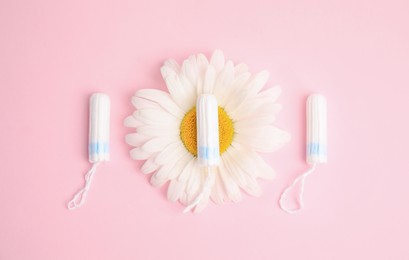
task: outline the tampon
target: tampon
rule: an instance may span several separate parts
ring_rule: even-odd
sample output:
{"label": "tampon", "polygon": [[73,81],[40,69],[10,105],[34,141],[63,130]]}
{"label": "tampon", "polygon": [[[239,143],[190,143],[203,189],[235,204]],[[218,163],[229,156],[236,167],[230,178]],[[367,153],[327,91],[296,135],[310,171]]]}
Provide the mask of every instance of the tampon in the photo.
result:
{"label": "tampon", "polygon": [[[307,98],[306,107],[306,119],[307,123],[306,138],[306,162],[311,165],[310,169],[295,179],[291,186],[287,187],[282,194],[279,201],[280,207],[286,212],[292,214],[300,211],[303,207],[303,199],[304,185],[306,177],[313,172],[318,164],[327,162],[327,102],[324,96],[319,94],[312,94]],[[298,195],[299,207],[295,209],[288,209],[284,204],[284,199],[289,191],[293,189],[298,182],[302,183]]]}
{"label": "tampon", "polygon": [[327,107],[326,100],[324,96],[319,94],[313,94],[308,97],[307,102],[307,134],[306,138],[307,142],[306,150],[307,161],[309,164],[322,163],[327,163]]}
{"label": "tampon", "polygon": [[208,94],[203,94],[198,97],[196,109],[197,138],[198,159],[200,166],[214,166],[219,164],[220,157],[219,146],[219,140],[218,117],[218,106],[216,98],[212,95]]}
{"label": "tampon", "polygon": [[102,162],[105,161],[109,161],[110,156],[109,149],[109,136],[110,130],[109,126],[110,122],[110,100],[107,94],[100,93],[96,93],[91,96],[90,101],[90,112],[89,135],[89,161],[92,163]]}
{"label": "tampon", "polygon": [[202,94],[197,98],[196,113],[197,137],[197,154],[198,162],[202,169],[206,174],[206,178],[201,192],[190,205],[185,208],[184,213],[188,212],[195,207],[198,206],[205,196],[209,196],[215,180],[214,173],[212,167],[218,165],[220,161],[219,140],[218,111],[218,104],[215,96],[208,94]]}
{"label": "tampon", "polygon": [[72,200],[68,204],[68,209],[72,210],[81,206],[85,201],[86,196],[90,186],[97,167],[102,162],[109,161],[110,157],[109,149],[110,117],[110,100],[108,95],[101,93],[95,93],[90,97],[89,120],[89,131],[88,154],[89,160],[92,164],[91,169],[85,174],[85,186],[75,194]]}

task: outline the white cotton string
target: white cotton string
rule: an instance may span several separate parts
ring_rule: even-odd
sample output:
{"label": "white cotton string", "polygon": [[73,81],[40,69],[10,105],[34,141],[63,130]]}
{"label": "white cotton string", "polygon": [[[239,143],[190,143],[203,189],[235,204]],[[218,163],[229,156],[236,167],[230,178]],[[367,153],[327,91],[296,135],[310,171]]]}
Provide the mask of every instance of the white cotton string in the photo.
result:
{"label": "white cotton string", "polygon": [[[290,214],[292,214],[296,213],[302,209],[304,205],[303,201],[303,197],[305,181],[306,177],[312,173],[315,169],[316,168],[316,164],[314,163],[309,170],[304,173],[298,177],[293,181],[292,185],[286,188],[282,194],[280,198],[279,202],[281,209]],[[284,200],[288,192],[294,188],[298,182],[302,182],[301,183],[300,191],[298,195],[298,199],[299,207],[295,209],[289,209],[285,206],[284,205]]]}
{"label": "white cotton string", "polygon": [[93,164],[91,168],[86,174],[84,178],[85,178],[85,186],[75,194],[73,198],[68,204],[68,209],[71,210],[75,209],[79,207],[84,204],[88,190],[89,190],[93,177],[99,164],[99,162],[93,163]]}
{"label": "white cotton string", "polygon": [[207,174],[202,191],[200,193],[191,204],[190,204],[184,209],[183,213],[186,213],[190,211],[195,207],[200,204],[200,203],[203,199],[206,193],[210,193],[212,186],[213,181],[214,183],[214,175],[212,171],[211,172],[210,167],[206,167],[206,172]]}

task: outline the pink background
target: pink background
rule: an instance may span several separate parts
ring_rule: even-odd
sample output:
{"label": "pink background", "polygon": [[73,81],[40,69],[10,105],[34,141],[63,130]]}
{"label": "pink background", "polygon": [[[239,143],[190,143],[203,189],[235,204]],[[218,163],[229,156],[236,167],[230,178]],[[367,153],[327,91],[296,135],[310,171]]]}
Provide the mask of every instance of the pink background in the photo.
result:
{"label": "pink background", "polygon": [[[409,1],[277,1],[198,1],[179,0],[171,1],[143,0],[55,1],[1,0],[0,6],[0,260],[17,259],[409,259],[409,173],[408,166],[409,30]],[[123,119],[133,111],[130,99],[135,90],[142,88],[166,88],[158,70],[165,58],[175,58],[180,62],[189,55],[200,52],[210,55],[215,48],[221,48],[228,58],[247,63],[253,73],[266,68],[272,75],[268,85],[280,84],[283,88],[282,104],[284,108],[276,124],[292,133],[293,141],[277,153],[264,156],[279,173],[275,182],[260,182],[264,192],[260,198],[245,196],[241,203],[219,206],[212,204],[200,215],[182,214],[182,205],[166,201],[165,188],[157,189],[150,186],[147,177],[139,173],[139,163],[130,160],[124,136],[132,130],[123,127]],[[305,138],[305,97],[314,91],[326,95],[329,105],[329,163],[322,166],[307,180],[305,197],[306,209],[299,214],[289,215],[280,210],[277,203],[280,194],[287,185],[306,168],[304,148]],[[111,161],[99,168],[85,206],[73,212],[66,209],[67,202],[83,183],[83,177],[89,166],[87,159],[88,99],[91,92],[102,91],[110,95],[112,103]]]}

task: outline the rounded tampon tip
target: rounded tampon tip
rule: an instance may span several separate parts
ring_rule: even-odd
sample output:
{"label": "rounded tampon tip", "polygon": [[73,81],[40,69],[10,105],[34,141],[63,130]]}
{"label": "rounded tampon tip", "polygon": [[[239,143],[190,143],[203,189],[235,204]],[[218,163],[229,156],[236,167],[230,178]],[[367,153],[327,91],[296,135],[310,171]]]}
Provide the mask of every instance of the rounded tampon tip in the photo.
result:
{"label": "rounded tampon tip", "polygon": [[310,94],[307,99],[307,103],[308,101],[313,102],[318,102],[316,101],[322,102],[326,102],[326,99],[324,95],[317,93],[312,93],[314,94]]}

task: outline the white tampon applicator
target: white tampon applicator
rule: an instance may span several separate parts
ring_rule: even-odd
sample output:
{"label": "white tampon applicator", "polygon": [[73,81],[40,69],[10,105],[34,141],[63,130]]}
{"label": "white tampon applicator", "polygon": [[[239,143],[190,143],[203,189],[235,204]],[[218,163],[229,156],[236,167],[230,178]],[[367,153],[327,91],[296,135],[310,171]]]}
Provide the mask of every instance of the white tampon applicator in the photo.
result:
{"label": "white tampon applicator", "polygon": [[201,192],[192,203],[185,208],[184,213],[188,212],[200,203],[204,196],[209,196],[215,177],[211,167],[218,165],[220,160],[219,143],[218,111],[218,106],[216,98],[212,95],[208,94],[202,94],[197,98],[196,113],[197,135],[197,147],[198,161],[201,167],[206,173],[206,177],[203,188]]}
{"label": "white tampon applicator", "polygon": [[90,186],[97,167],[102,161],[109,161],[110,157],[109,149],[110,117],[110,100],[108,95],[101,93],[94,93],[90,98],[89,131],[89,141],[88,148],[89,160],[92,165],[91,169],[85,174],[85,186],[75,194],[72,200],[68,204],[68,209],[72,210],[81,206],[85,201],[86,196]]}
{"label": "white tampon applicator", "polygon": [[[306,162],[311,165],[309,170],[295,179],[291,186],[285,189],[280,198],[279,203],[281,208],[286,212],[292,214],[300,211],[303,207],[303,200],[304,184],[306,177],[314,171],[318,163],[327,163],[327,103],[325,97],[319,94],[313,94],[308,97],[306,107],[307,134],[306,137]],[[299,205],[298,209],[288,209],[284,204],[284,199],[288,192],[293,189],[298,182],[301,182],[300,191],[298,195]]]}

